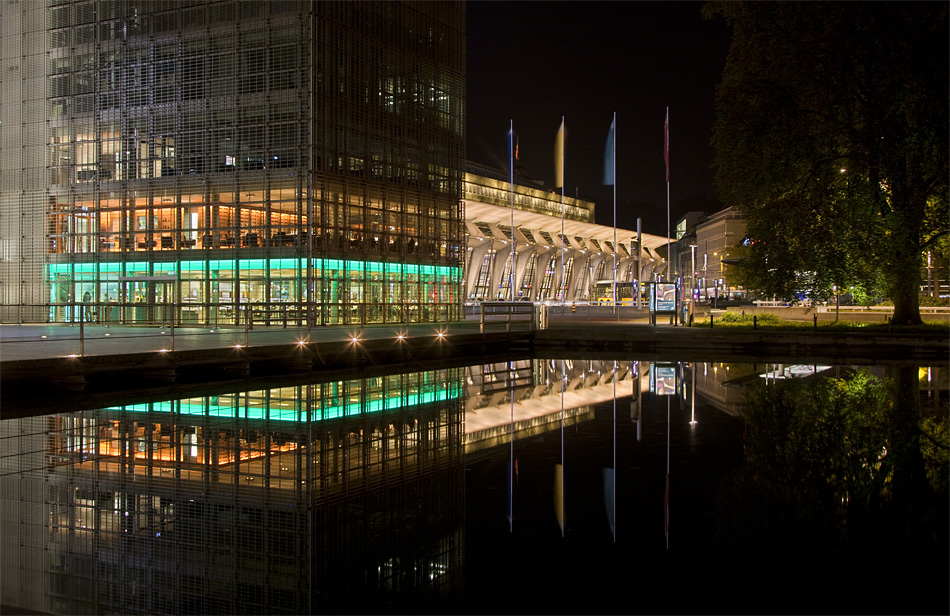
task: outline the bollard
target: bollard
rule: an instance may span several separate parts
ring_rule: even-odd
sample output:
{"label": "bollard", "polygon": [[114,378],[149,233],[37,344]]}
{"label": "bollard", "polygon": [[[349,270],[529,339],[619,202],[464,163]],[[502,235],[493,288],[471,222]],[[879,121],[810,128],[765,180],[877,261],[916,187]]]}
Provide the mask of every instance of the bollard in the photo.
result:
{"label": "bollard", "polygon": [[710,328],[713,328],[714,326],[714,314],[712,313],[710,313]]}
{"label": "bollard", "polygon": [[814,328],[817,329],[817,325],[818,317],[817,313],[813,315]]}
{"label": "bollard", "polygon": [[175,320],[177,312],[176,311],[175,303],[173,301],[171,305],[171,310],[172,314],[170,326],[170,343],[171,351],[174,352],[175,348]]}
{"label": "bollard", "polygon": [[757,329],[757,315],[753,315],[753,326],[754,330]]}
{"label": "bollard", "polygon": [[79,315],[80,319],[79,322],[79,356],[84,356],[84,321],[85,305],[83,305],[80,310]]}

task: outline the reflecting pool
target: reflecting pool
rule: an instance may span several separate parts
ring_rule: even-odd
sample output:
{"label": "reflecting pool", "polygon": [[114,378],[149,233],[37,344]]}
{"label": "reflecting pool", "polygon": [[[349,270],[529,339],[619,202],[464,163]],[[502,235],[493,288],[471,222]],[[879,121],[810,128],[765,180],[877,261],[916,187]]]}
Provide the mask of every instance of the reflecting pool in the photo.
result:
{"label": "reflecting pool", "polygon": [[370,376],[358,373],[334,380],[228,391],[168,400],[128,400],[128,404],[1,421],[2,613],[23,609],[57,614],[470,613],[665,613],[948,612],[948,369],[944,366],[827,366],[811,364],[743,364],[574,358],[535,359]]}

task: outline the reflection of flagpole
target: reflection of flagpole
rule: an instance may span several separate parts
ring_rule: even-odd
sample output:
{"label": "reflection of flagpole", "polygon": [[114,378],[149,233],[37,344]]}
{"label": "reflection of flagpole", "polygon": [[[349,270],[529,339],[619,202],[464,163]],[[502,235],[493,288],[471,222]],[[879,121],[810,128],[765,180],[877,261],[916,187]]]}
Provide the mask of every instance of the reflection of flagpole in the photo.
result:
{"label": "reflection of flagpole", "polygon": [[614,542],[616,542],[616,481],[617,459],[617,448],[616,444],[617,428],[617,384],[618,366],[616,361],[614,361],[613,388],[613,457],[612,490],[613,498],[611,499],[612,509],[612,527]]}
{"label": "reflection of flagpole", "polygon": [[694,362],[691,367],[691,375],[692,379],[691,390],[691,418],[690,425],[694,427],[697,423],[695,418],[696,400],[696,366]]}
{"label": "reflection of flagpole", "polygon": [[559,520],[563,537],[565,532],[566,520],[564,508],[564,465],[565,461],[564,456],[564,398],[566,374],[565,364],[565,360],[561,359],[562,370],[561,379],[561,460],[559,476],[558,478],[560,483],[559,488],[560,501],[559,506],[560,516]]}
{"label": "reflection of flagpole", "polygon": [[664,528],[666,540],[666,548],[669,549],[669,504],[670,482],[670,408],[671,404],[669,395],[667,397],[667,458],[664,500]]}
{"label": "reflection of flagpole", "polygon": [[508,362],[508,375],[510,387],[510,396],[511,400],[510,415],[510,452],[509,475],[508,517],[509,521],[509,532],[513,533],[513,492],[515,467],[514,452],[514,423],[513,419],[514,405],[514,390],[513,365],[511,361]]}

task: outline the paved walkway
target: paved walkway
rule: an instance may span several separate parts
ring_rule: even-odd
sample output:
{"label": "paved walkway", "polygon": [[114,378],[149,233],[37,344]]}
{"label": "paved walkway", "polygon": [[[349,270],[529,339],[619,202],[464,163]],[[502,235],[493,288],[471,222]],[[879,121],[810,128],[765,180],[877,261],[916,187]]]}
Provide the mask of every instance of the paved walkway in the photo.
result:
{"label": "paved walkway", "polygon": [[[481,327],[477,321],[444,324],[381,325],[316,327],[309,330],[305,327],[257,326],[247,332],[242,328],[219,329],[188,327],[177,328],[159,327],[87,325],[82,328],[81,338],[79,325],[0,325],[0,362],[41,359],[74,355],[117,355],[155,351],[166,349],[179,351],[233,347],[238,344],[255,346],[289,344],[308,339],[313,342],[331,342],[348,340],[356,336],[362,339],[395,339],[400,335],[411,337],[436,337],[441,332],[447,336],[479,333]],[[486,324],[486,331],[505,331],[505,323]],[[514,323],[512,329],[521,330],[527,329],[527,323]]]}

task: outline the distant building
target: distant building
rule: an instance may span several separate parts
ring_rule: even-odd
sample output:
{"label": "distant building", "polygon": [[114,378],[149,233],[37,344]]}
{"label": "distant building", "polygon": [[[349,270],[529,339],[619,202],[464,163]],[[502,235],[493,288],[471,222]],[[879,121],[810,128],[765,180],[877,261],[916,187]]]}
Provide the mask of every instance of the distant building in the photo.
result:
{"label": "distant building", "polygon": [[[745,222],[739,212],[732,208],[726,208],[713,214],[707,215],[704,220],[698,221],[695,228],[695,239],[691,240],[691,244],[695,245],[696,267],[691,285],[694,290],[694,296],[701,301],[713,301],[717,299],[747,299],[747,290],[735,284],[730,276],[729,258],[734,256],[734,250],[745,235]],[[680,268],[681,273],[690,271],[692,262],[689,269]],[[688,245],[685,254],[692,258]],[[678,254],[684,255],[682,243]]]}
{"label": "distant building", "polygon": [[[464,204],[467,238],[465,300],[510,300],[514,289],[514,299],[538,301],[552,300],[579,301],[596,299],[597,282],[614,281],[614,257],[616,253],[617,281],[630,283],[636,280],[653,280],[653,273],[665,273],[665,262],[657,252],[659,248],[665,252],[666,238],[643,233],[639,256],[634,248],[637,231],[594,224],[594,202],[565,196],[563,208],[563,235],[561,196],[521,173],[514,176],[514,207],[512,207],[511,177],[503,172],[469,162],[465,179]],[[514,264],[512,268],[512,233],[514,244]]]}

